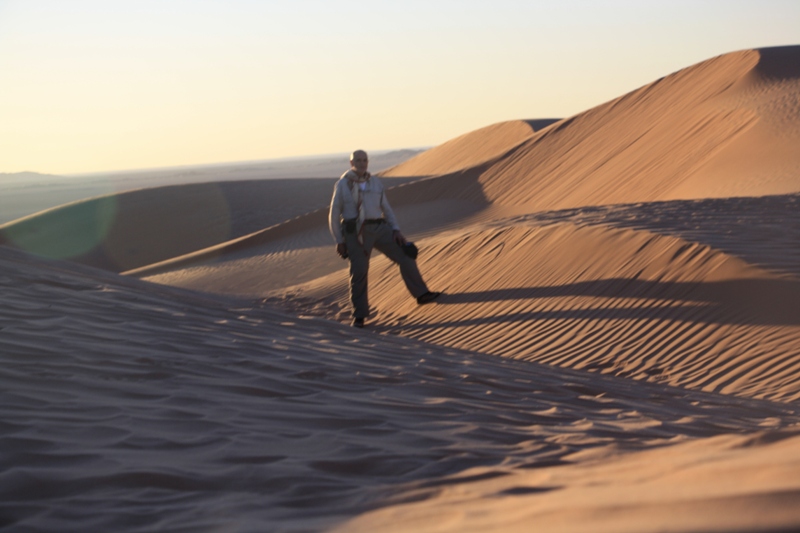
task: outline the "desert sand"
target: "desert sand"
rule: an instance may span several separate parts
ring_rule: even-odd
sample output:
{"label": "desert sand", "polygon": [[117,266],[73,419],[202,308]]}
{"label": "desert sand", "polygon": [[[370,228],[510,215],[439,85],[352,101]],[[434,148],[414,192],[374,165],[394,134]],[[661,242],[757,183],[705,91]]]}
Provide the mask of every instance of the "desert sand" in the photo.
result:
{"label": "desert sand", "polygon": [[363,331],[350,328],[346,263],[337,257],[327,227],[327,203],[337,174],[302,180],[212,181],[154,186],[88,198],[0,225],[0,267],[5,309],[1,316],[0,530],[455,532],[516,531],[793,531],[800,525],[800,46],[733,52],[696,64],[570,118],[501,122],[460,136],[380,172],[404,233],[420,247],[419,266],[431,288],[445,292],[436,303],[420,307],[407,293],[394,266],[376,253],[369,272],[372,315]]}

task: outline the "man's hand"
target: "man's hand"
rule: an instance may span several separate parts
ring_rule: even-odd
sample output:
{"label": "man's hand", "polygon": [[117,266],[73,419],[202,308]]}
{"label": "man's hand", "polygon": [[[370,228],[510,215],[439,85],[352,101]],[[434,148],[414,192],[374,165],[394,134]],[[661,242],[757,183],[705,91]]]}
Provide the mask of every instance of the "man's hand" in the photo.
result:
{"label": "man's hand", "polygon": [[393,233],[393,238],[396,243],[401,246],[405,245],[407,241],[406,240],[402,233],[398,230],[394,230]]}
{"label": "man's hand", "polygon": [[339,256],[343,259],[347,259],[348,255],[347,248],[345,243],[338,243],[336,247],[336,251]]}

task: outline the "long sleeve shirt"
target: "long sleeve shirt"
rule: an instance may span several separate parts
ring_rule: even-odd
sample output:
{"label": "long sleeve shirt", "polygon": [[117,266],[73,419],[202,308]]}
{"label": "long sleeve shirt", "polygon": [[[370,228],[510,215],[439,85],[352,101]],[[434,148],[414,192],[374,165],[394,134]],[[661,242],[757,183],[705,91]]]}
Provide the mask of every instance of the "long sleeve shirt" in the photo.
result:
{"label": "long sleeve shirt", "polygon": [[[350,189],[351,182],[347,178],[346,173],[336,183],[331,202],[329,216],[329,227],[331,234],[337,243],[344,243],[344,236],[342,230],[342,220],[356,219],[359,215],[355,200]],[[380,179],[372,175],[363,185],[362,196],[362,205],[365,211],[365,219],[372,219],[384,218],[393,230],[400,230],[399,225],[384,192],[384,187]],[[351,185],[358,187],[358,182]]]}

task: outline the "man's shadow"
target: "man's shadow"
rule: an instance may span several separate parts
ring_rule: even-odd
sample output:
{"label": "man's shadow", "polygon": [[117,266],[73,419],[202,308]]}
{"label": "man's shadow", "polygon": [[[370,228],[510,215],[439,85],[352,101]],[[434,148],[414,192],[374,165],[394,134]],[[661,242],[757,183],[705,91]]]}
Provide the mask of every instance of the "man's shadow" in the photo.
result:
{"label": "man's shadow", "polygon": [[460,327],[531,320],[573,319],[580,320],[615,319],[666,320],[706,323],[773,326],[800,326],[800,281],[792,279],[739,279],[714,282],[673,282],[617,278],[539,287],[522,287],[458,293],[446,292],[433,304],[445,306],[568,297],[585,297],[608,298],[608,302],[593,307],[570,309],[568,304],[562,309],[539,311],[504,313],[502,305],[496,306],[496,315],[422,324],[403,324],[403,330],[421,330],[445,327]]}

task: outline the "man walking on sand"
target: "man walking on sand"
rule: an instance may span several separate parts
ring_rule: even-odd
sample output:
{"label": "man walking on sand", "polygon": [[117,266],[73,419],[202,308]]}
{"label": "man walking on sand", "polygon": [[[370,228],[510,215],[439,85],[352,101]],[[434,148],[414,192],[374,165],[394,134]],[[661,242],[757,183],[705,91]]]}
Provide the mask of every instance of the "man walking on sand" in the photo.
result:
{"label": "man walking on sand", "polygon": [[429,291],[416,264],[416,248],[406,240],[400,231],[398,223],[386,197],[383,185],[379,179],[368,172],[368,156],[364,150],[356,150],[350,157],[351,169],[344,173],[335,185],[329,213],[329,228],[337,244],[336,251],[339,256],[350,261],[350,296],[353,309],[353,326],[361,328],[369,314],[369,307],[367,291],[367,279],[371,250],[375,247],[399,266],[402,278],[408,290],[420,305],[432,302],[442,293]]}

